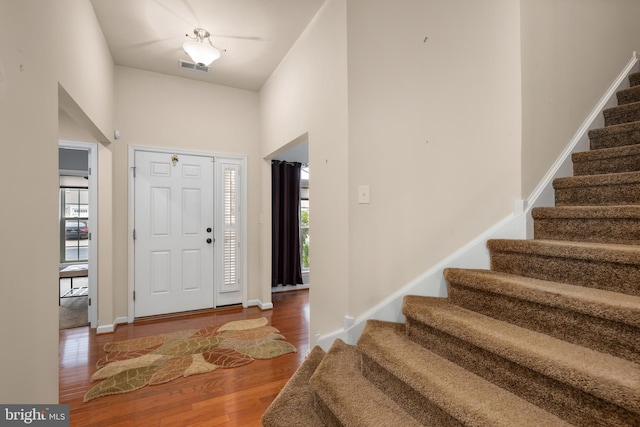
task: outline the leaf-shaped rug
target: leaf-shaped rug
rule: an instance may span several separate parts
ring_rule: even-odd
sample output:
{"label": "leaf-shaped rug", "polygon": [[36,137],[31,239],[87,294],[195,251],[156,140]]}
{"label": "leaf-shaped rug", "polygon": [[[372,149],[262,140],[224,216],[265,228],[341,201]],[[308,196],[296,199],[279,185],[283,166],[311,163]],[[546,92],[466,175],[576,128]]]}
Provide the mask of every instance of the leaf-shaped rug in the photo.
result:
{"label": "leaf-shaped rug", "polygon": [[148,385],[163,384],[179,377],[210,372],[220,368],[232,368],[246,365],[257,359],[270,359],[298,351],[293,345],[285,341],[276,328],[269,326],[267,318],[258,318],[230,322],[218,327],[214,326],[184,331],[105,344],[104,349],[106,353],[96,364],[98,369],[91,377],[91,381],[103,380],[84,395],[84,402],[103,396],[130,392]]}

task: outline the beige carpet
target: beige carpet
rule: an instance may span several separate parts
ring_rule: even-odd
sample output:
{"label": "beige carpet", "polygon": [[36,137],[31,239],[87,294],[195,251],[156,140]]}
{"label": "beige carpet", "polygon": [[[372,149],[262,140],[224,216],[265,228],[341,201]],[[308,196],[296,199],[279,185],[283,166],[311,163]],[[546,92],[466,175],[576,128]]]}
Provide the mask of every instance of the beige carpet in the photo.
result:
{"label": "beige carpet", "polygon": [[491,263],[490,270],[453,268],[443,271],[448,285],[448,298],[407,295],[403,303],[404,324],[369,320],[356,345],[348,345],[338,339],[326,353],[316,347],[262,417],[263,426],[467,426],[640,426],[640,72],[629,75],[630,88],[618,92],[618,106],[604,110],[605,128],[590,131],[591,150],[573,155],[574,175],[554,180],[555,206],[533,209],[534,240],[488,240]]}
{"label": "beige carpet", "polygon": [[86,326],[89,326],[88,315],[88,296],[83,297],[63,298],[60,299],[59,312],[59,329],[67,329]]}
{"label": "beige carpet", "polygon": [[253,319],[229,322],[221,326],[215,326],[194,330],[186,330],[163,335],[152,336],[105,344],[104,350],[107,354],[97,362],[97,370],[91,377],[92,381],[103,380],[87,392],[84,398],[85,402],[99,397],[133,391],[145,386],[162,384],[180,377],[211,372],[221,368],[236,368],[250,363],[257,359],[270,359],[297,351],[293,345],[285,341],[276,328],[269,326],[266,318]]}

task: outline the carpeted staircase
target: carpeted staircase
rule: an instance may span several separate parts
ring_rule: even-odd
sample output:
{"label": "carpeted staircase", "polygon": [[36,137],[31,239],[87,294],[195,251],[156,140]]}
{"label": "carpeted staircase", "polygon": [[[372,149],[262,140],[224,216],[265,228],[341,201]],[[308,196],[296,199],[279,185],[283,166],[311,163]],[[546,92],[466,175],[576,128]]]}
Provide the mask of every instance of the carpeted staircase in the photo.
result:
{"label": "carpeted staircase", "polygon": [[535,426],[568,425],[593,426],[640,426],[640,72],[629,76],[631,88],[618,92],[618,106],[604,111],[605,128],[590,131],[591,151],[573,154],[574,176],[554,180],[556,207],[533,209],[534,240],[488,240],[492,270],[446,269],[449,295],[446,299],[407,295],[403,305],[405,324],[369,320],[355,347],[337,340],[327,353],[316,347],[262,417],[263,426],[412,426],[416,425]]}

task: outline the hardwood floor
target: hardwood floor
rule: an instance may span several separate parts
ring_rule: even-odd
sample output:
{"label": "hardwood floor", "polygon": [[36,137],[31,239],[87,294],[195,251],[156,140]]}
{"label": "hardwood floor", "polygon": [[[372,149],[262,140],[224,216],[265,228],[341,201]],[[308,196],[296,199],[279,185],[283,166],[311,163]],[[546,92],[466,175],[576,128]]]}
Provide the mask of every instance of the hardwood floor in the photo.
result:
{"label": "hardwood floor", "polygon": [[[308,322],[308,289],[273,294],[273,310],[262,311],[256,307],[231,309],[170,319],[161,319],[118,326],[115,333],[98,335],[87,327],[60,331],[59,402],[70,405],[71,426],[130,427],[137,426],[260,426],[260,417],[304,359],[309,349]],[[104,353],[102,349],[105,343],[181,330],[222,324],[233,320],[250,319],[265,316],[298,351],[272,360],[257,360],[246,366],[230,369],[219,369],[210,373],[179,378],[163,385],[147,386],[129,393],[103,397],[83,403],[83,396],[94,384],[90,382],[90,376],[96,371],[95,364]]]}

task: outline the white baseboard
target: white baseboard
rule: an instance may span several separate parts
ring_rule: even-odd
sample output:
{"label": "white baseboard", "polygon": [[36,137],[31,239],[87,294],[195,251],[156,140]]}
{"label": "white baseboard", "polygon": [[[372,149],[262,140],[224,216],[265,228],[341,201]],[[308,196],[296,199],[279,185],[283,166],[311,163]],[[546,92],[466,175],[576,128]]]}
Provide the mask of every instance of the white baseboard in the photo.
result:
{"label": "white baseboard", "polygon": [[[272,288],[272,293],[275,293],[289,291],[305,289],[309,289],[309,284],[302,284],[293,286],[295,285],[280,286],[276,288]],[[245,307],[252,306],[258,306],[262,310],[269,310],[273,309],[273,303],[271,302],[265,303],[258,299],[253,300],[247,300]]]}
{"label": "white baseboard", "polygon": [[129,323],[129,321],[128,317],[124,316],[120,317],[117,317],[112,324],[98,326],[96,329],[96,334],[112,333],[115,332],[117,325]]}
{"label": "white baseboard", "polygon": [[355,344],[365,326],[367,320],[372,319],[395,322],[404,322],[405,319],[401,311],[404,296],[408,294],[437,297],[446,297],[447,293],[443,270],[450,267],[488,269],[489,265],[489,254],[486,244],[486,240],[497,238],[520,239],[525,237],[526,229],[526,220],[523,213],[519,215],[511,214],[504,219],[443,260],[366,312],[354,319],[350,316],[345,316],[343,329],[316,338],[316,344],[326,350],[330,347],[335,339],[339,338],[350,344]]}
{"label": "white baseboard", "polygon": [[113,324],[109,324],[111,325],[106,325],[98,326],[96,329],[96,334],[113,333],[115,330],[115,325]]}
{"label": "white baseboard", "polygon": [[293,285],[289,285],[273,287],[271,289],[272,293],[277,293],[290,291],[297,290],[309,289],[309,284],[307,283],[305,284]]}
{"label": "white baseboard", "polygon": [[344,326],[342,327],[346,330],[347,330],[353,326],[355,321],[355,319],[354,317],[349,315],[345,315],[344,317],[343,324]]}
{"label": "white baseboard", "polygon": [[248,300],[246,304],[247,307],[252,306],[257,306],[262,310],[268,310],[273,309],[273,305],[271,302],[267,303],[265,303],[259,300]]}

